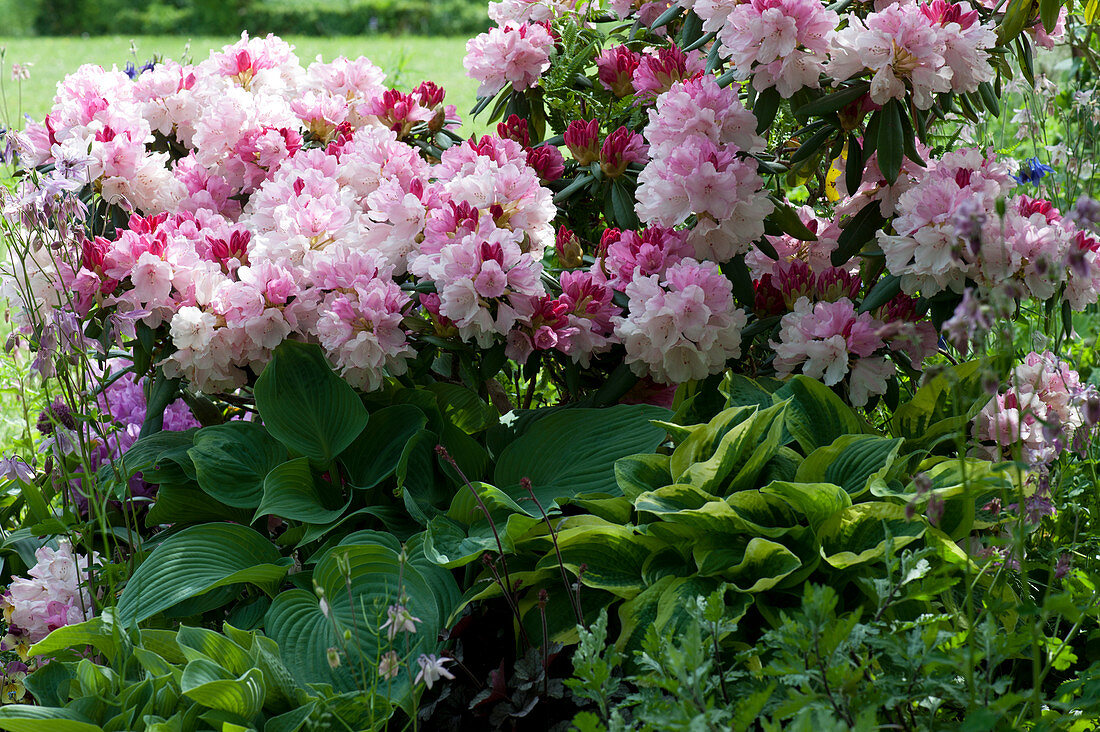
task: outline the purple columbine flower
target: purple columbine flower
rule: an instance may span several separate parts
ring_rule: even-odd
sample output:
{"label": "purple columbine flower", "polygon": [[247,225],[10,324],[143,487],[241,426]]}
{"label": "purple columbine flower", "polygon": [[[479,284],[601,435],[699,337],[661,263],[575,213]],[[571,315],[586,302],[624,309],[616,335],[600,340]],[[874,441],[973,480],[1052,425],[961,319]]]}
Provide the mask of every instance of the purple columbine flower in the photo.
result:
{"label": "purple columbine flower", "polygon": [[1040,162],[1037,157],[1031,157],[1024,161],[1021,166],[1019,174],[1013,176],[1019,184],[1025,184],[1038,185],[1041,179],[1048,173],[1053,173],[1055,169]]}

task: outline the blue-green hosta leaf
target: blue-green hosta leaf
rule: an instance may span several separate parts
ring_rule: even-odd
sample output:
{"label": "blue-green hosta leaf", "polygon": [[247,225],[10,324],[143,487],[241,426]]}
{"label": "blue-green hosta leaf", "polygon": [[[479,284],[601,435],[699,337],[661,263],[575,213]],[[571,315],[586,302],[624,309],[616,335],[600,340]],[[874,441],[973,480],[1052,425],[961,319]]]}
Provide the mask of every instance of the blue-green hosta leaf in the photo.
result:
{"label": "blue-green hosta leaf", "polygon": [[626,456],[615,461],[615,471],[616,481],[624,496],[633,500],[643,493],[654,490],[673,483],[669,466],[670,456],[650,453]]}
{"label": "blue-green hosta leaf", "polygon": [[872,502],[853,505],[841,511],[822,524],[817,533],[821,546],[821,554],[826,562],[837,569],[841,569],[881,558],[885,554],[886,534],[887,528],[892,536],[895,551],[920,538],[928,525],[922,520],[907,521],[904,507],[892,503]]}
{"label": "blue-green hosta leaf", "polygon": [[[404,603],[413,616],[420,618],[415,635],[408,636],[409,652],[413,658],[423,652],[436,652],[438,634],[446,619],[437,598],[457,596],[457,588],[443,585],[455,582],[448,571],[440,569],[428,576],[410,561],[403,562],[392,548],[376,544],[343,546],[327,554],[315,569],[313,580],[324,593],[328,612],[321,608],[317,594],[297,589],[284,592],[277,597],[268,612],[265,623],[267,635],[278,643],[283,661],[299,683],[330,684],[337,692],[375,688],[397,700],[408,691],[408,678],[400,677],[391,684],[376,678],[378,661],[388,642],[380,629],[386,620],[388,607],[405,597]],[[338,648],[347,653],[340,666],[334,669],[327,662],[328,648]],[[360,678],[361,670],[365,668],[368,678]],[[350,640],[344,641],[345,632],[350,635]]]}
{"label": "blue-green hosta leaf", "polygon": [[821,382],[802,375],[796,375],[773,396],[776,400],[794,397],[785,414],[786,427],[806,455],[821,446],[832,444],[839,437],[846,434],[859,434],[867,431],[867,426],[841,398]]}
{"label": "blue-green hosta leaf", "polygon": [[499,415],[493,407],[481,399],[478,394],[465,387],[455,384],[437,382],[426,388],[434,394],[445,419],[466,434],[474,434],[486,430],[499,421]]}
{"label": "blue-green hosta leaf", "polygon": [[263,497],[252,520],[268,515],[314,524],[326,524],[340,517],[351,501],[341,505],[337,489],[327,484],[312,471],[309,458],[301,457],[278,465],[269,472],[263,483]]}
{"label": "blue-green hosta leaf", "polygon": [[188,454],[194,464],[198,483],[204,492],[226,505],[239,508],[256,508],[262,499],[264,481],[269,472],[287,459],[287,449],[262,426],[252,422],[235,421],[198,430]]}
{"label": "blue-green hosta leaf", "polygon": [[811,528],[816,532],[820,525],[837,513],[852,505],[851,495],[841,487],[830,483],[807,483],[775,481],[761,488],[762,493],[777,496],[789,504],[794,511],[807,518]]}
{"label": "blue-green hosta leaf", "polygon": [[265,693],[263,674],[259,669],[251,668],[241,676],[235,677],[217,664],[208,660],[200,658],[188,663],[183,672],[180,684],[182,694],[203,706],[229,714],[249,723],[262,709]]}
{"label": "blue-green hosta leaf", "polygon": [[66,708],[56,708],[13,704],[0,707],[0,729],[16,732],[85,732],[103,732],[102,728],[78,713]]}
{"label": "blue-green hosta leaf", "polygon": [[830,483],[840,486],[854,498],[865,493],[874,478],[884,478],[894,463],[904,440],[900,438],[893,439],[875,435],[843,435],[830,445],[819,448],[806,457],[797,471],[795,481],[807,483]]}
{"label": "blue-green hosta leaf", "polygon": [[276,349],[257,381],[254,391],[257,407],[268,431],[286,446],[326,467],[360,435],[368,421],[367,411],[352,387],[332,371],[319,346],[284,340]]}
{"label": "blue-green hosta leaf", "polygon": [[347,471],[349,482],[357,488],[369,489],[391,476],[396,470],[405,446],[412,437],[427,425],[427,417],[419,408],[410,404],[395,404],[372,413],[367,425],[355,440],[338,456]]}
{"label": "blue-green hosta leaf", "polygon": [[494,483],[515,499],[523,503],[528,494],[520,486],[520,478],[530,478],[536,496],[544,509],[549,511],[557,499],[588,493],[603,493],[613,496],[622,495],[615,478],[614,463],[621,457],[655,450],[665,438],[665,430],[649,421],[669,416],[668,410],[650,406],[618,405],[604,409],[571,408],[557,411],[538,420],[502,451],[496,465]]}
{"label": "blue-green hosta leaf", "polygon": [[222,586],[245,582],[254,584],[272,595],[289,568],[290,560],[283,558],[272,543],[255,531],[245,526],[225,523],[196,525],[173,535],[157,546],[133,574],[123,591],[116,609],[119,621],[125,624],[142,621],[185,600]]}

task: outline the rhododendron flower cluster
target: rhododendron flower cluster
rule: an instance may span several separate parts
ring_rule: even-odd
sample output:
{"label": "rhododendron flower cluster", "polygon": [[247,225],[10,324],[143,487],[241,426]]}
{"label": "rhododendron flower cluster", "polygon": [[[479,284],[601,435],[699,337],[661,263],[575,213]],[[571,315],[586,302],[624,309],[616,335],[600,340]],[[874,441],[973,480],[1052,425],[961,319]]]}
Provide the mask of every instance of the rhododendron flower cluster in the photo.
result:
{"label": "rhododendron flower cluster", "polygon": [[697,258],[724,262],[749,249],[752,243],[763,235],[763,220],[773,207],[762,189],[763,183],[755,163],[740,154],[761,152],[764,142],[756,133],[756,118],[742,106],[735,90],[721,87],[712,76],[702,76],[686,82],[676,82],[658,98],[643,134],[651,144],[650,161],[639,175],[636,212],[643,221],[667,227],[678,226],[694,213],[698,220],[689,237]]}
{"label": "rhododendron flower cluster", "polygon": [[[944,289],[961,293],[968,279],[986,291],[1014,282],[1022,295],[1049,300],[1063,284],[1070,304],[1077,308],[1096,301],[1100,288],[1100,273],[1095,265],[1100,242],[1059,213],[1046,201],[1011,194],[1015,184],[1007,168],[993,157],[973,148],[957,150],[929,163],[928,169],[899,197],[893,235],[881,232],[877,235],[889,271],[901,277],[902,288],[909,293],[933,294]],[[1007,198],[1003,216],[997,212],[998,201]]]}
{"label": "rhododendron flower cluster", "polygon": [[793,312],[782,317],[779,340],[770,342],[776,353],[774,364],[778,375],[785,376],[798,370],[829,385],[839,384],[847,375],[850,400],[853,405],[864,406],[872,396],[884,394],[895,367],[883,357],[888,350],[904,351],[917,364],[936,350],[936,334],[929,323],[913,323],[911,301],[905,299],[884,309],[882,320],[868,312],[859,312],[848,297],[814,303],[809,297],[801,297],[794,304]]}
{"label": "rhododendron flower cluster", "polygon": [[723,2],[716,0],[696,0],[694,9],[704,21],[703,30],[716,33],[729,57],[737,78],[743,80],[752,77],[753,86],[759,91],[775,86],[783,98],[789,98],[802,87],[817,88],[838,18],[836,13],[826,9],[820,0],[751,0],[745,3]]}
{"label": "rhododendron flower cluster", "polygon": [[550,68],[550,56],[556,42],[547,27],[538,23],[524,23],[516,26],[508,25],[493,28],[471,40],[467,44],[467,54],[464,64],[469,76],[480,83],[478,96],[490,96],[509,86],[518,90],[528,89],[535,85],[540,75]]}
{"label": "rhododendron flower cluster", "polygon": [[637,374],[649,373],[657,382],[672,383],[703,378],[729,359],[740,355],[742,330],[747,320],[746,314],[735,306],[732,295],[732,286],[713,262],[699,262],[688,258],[668,268],[666,274],[635,278],[625,289],[629,302],[629,316],[616,319],[615,331],[626,347],[628,355],[626,360]]}
{"label": "rhododendron flower cluster", "polygon": [[94,608],[87,586],[89,563],[88,557],[77,554],[67,539],[60,539],[57,549],[42,547],[35,551],[37,562],[29,571],[27,578],[15,577],[1,598],[5,620],[9,626],[9,633],[16,642],[36,643],[53,631],[64,626],[85,621],[93,616]]}
{"label": "rhododendron flower cluster", "polygon": [[997,456],[1013,457],[1017,444],[1022,450],[1023,459],[1035,467],[1043,467],[1058,458],[1073,442],[1079,431],[1091,428],[1095,423],[1086,419],[1085,409],[1088,402],[1095,402],[1100,396],[1094,386],[1083,383],[1077,371],[1050,352],[1038,353],[1032,352],[1012,372],[1006,381],[1006,388],[992,398],[977,416],[974,426],[974,438],[988,445],[987,451]]}
{"label": "rhododendron flower cluster", "polygon": [[929,4],[891,4],[863,19],[850,14],[847,27],[836,32],[825,71],[839,82],[869,70],[872,74],[870,96],[875,103],[883,104],[892,99],[904,99],[907,84],[911,89],[917,109],[928,109],[932,104],[934,94],[950,91],[973,92],[981,82],[992,80],[994,74],[987,51],[996,45],[996,35],[991,25],[981,23],[978,13],[964,3],[949,3],[944,0],[934,0]]}

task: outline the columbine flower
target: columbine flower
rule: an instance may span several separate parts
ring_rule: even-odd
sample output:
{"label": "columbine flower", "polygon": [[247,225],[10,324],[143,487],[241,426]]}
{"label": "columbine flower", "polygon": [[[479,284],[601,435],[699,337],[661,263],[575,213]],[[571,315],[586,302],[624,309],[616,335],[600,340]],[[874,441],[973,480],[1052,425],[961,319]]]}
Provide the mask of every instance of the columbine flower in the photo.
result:
{"label": "columbine flower", "polygon": [[414,680],[414,684],[419,683],[422,679],[429,691],[435,682],[442,677],[451,680],[455,678],[443,665],[449,663],[452,659],[444,658],[440,658],[433,654],[429,655],[425,654],[421,654],[417,661],[421,669]]}
{"label": "columbine flower", "polygon": [[34,479],[34,469],[20,458],[14,456],[0,460],[0,477],[9,480],[22,482],[28,484],[32,483]]}
{"label": "columbine flower", "polygon": [[387,630],[387,637],[391,642],[399,632],[407,632],[413,634],[417,632],[415,624],[421,622],[421,619],[413,616],[405,606],[400,604],[391,605],[387,610],[388,620],[380,628]]}
{"label": "columbine flower", "polygon": [[1032,157],[1024,161],[1019,174],[1012,175],[1019,184],[1025,184],[1038,185],[1041,179],[1048,173],[1053,173],[1055,169],[1040,162],[1037,157]]}
{"label": "columbine flower", "polygon": [[396,652],[391,650],[383,655],[379,665],[378,672],[383,678],[390,679],[396,678],[400,670],[400,660]]}

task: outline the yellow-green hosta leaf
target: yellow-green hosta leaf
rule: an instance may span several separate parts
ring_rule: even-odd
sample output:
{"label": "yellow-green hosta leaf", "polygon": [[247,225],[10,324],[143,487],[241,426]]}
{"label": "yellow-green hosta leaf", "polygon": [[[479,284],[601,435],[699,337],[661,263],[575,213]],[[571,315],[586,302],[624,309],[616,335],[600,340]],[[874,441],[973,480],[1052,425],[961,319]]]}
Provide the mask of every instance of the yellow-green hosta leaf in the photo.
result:
{"label": "yellow-green hosta leaf", "polygon": [[872,502],[853,505],[839,512],[822,524],[817,533],[823,559],[834,568],[841,569],[881,558],[885,555],[886,533],[887,527],[893,538],[895,552],[924,535],[927,525],[921,518],[911,521],[906,518],[904,507],[892,503]]}
{"label": "yellow-green hosta leaf", "polygon": [[840,486],[853,497],[857,497],[865,492],[873,478],[884,476],[892,466],[903,443],[901,438],[888,438],[880,436],[855,434],[841,436],[828,446],[819,448],[806,457],[796,472],[795,481],[807,483],[829,483]]}

